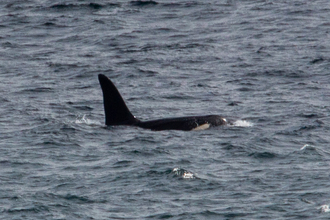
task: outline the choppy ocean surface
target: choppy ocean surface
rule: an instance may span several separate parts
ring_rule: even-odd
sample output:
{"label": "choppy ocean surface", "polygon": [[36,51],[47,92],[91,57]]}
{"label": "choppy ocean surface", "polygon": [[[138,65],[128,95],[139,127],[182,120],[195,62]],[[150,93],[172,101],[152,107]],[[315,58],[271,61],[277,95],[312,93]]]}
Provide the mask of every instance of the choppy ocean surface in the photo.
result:
{"label": "choppy ocean surface", "polygon": [[[1,0],[0,6],[0,219],[329,219],[330,189],[330,2],[326,0],[281,0],[277,1],[263,0],[207,0],[183,1],[161,0],[152,1],[60,0]],[[176,131],[156,132],[128,126],[105,127],[102,94],[97,78],[100,73],[111,78],[122,94],[133,114],[142,120],[195,115],[219,114],[232,121],[233,125],[192,132]]]}

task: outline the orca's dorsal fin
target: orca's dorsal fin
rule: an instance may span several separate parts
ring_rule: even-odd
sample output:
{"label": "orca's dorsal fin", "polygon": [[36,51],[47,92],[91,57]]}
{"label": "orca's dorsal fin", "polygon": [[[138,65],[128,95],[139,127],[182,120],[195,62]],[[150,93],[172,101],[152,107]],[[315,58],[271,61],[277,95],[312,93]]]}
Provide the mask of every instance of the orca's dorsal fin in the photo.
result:
{"label": "orca's dorsal fin", "polygon": [[103,93],[103,97],[105,114],[105,121],[106,125],[133,125],[135,124],[140,121],[134,117],[127,107],[124,101],[119,92],[115,86],[109,78],[102,74],[99,74],[98,77]]}

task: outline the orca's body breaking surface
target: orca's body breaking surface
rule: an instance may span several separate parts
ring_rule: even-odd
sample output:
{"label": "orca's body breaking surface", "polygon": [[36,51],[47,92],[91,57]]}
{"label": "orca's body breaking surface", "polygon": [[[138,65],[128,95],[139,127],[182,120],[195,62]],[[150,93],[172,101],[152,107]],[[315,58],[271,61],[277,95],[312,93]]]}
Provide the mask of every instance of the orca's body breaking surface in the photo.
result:
{"label": "orca's body breaking surface", "polygon": [[227,124],[226,119],[218,115],[196,116],[173,118],[145,121],[141,121],[134,117],[127,107],[124,101],[119,92],[115,86],[107,76],[99,74],[98,78],[103,92],[104,107],[105,113],[105,124],[109,126],[114,125],[127,125],[136,126],[157,131],[164,130],[181,130],[185,131],[196,130],[203,130],[213,126],[218,126]]}

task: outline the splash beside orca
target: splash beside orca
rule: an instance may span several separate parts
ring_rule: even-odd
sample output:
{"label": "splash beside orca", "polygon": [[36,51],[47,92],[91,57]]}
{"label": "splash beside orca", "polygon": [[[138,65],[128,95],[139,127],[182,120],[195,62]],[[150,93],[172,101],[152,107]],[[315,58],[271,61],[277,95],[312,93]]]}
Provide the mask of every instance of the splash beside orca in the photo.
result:
{"label": "splash beside orca", "polygon": [[104,108],[105,114],[105,123],[107,126],[120,125],[124,125],[137,126],[142,128],[149,129],[156,131],[167,130],[181,130],[185,131],[196,130],[203,130],[212,127],[217,126],[226,125],[227,123],[226,119],[222,117],[217,115],[195,116],[172,118],[168,118],[155,120],[145,121],[141,121],[134,116],[132,114],[129,110],[119,92],[115,86],[109,78],[102,74],[99,74],[98,77],[103,93]]}

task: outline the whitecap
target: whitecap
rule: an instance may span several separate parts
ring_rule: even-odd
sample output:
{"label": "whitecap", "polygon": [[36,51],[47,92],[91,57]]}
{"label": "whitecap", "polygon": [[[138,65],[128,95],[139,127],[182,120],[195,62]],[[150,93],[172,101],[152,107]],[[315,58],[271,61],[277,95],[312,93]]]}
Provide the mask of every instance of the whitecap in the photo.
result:
{"label": "whitecap", "polygon": [[81,117],[78,117],[75,121],[76,124],[80,124],[95,125],[102,125],[99,121],[88,119],[86,115],[85,114]]}
{"label": "whitecap", "polygon": [[238,120],[234,122],[233,125],[237,127],[252,127],[254,124],[251,122],[244,120]]}
{"label": "whitecap", "polygon": [[304,146],[299,149],[301,150],[305,150],[307,148],[313,148],[313,146],[308,144],[305,144]]}
{"label": "whitecap", "polygon": [[184,169],[176,168],[175,167],[172,171],[172,173],[173,173],[177,176],[179,176],[185,179],[194,179],[195,177],[193,173],[188,171]]}
{"label": "whitecap", "polygon": [[319,207],[320,211],[326,213],[326,212],[330,212],[329,205],[325,205],[327,204],[323,205]]}
{"label": "whitecap", "polygon": [[194,177],[193,173],[189,172],[183,172],[185,173],[181,176],[185,179],[193,179]]}

